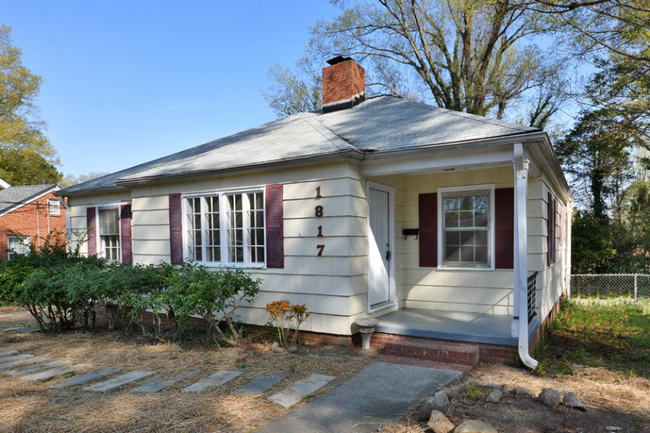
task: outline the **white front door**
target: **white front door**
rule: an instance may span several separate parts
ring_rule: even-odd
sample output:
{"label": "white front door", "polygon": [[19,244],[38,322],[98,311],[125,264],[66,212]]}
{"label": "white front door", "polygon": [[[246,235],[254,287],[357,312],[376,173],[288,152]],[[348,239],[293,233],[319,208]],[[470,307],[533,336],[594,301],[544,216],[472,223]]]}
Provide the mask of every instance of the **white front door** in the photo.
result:
{"label": "white front door", "polygon": [[391,266],[393,240],[391,235],[392,229],[392,209],[391,188],[369,182],[368,191],[368,240],[369,244],[368,257],[369,264],[368,275],[368,291],[369,309],[373,310],[393,300],[393,294],[391,283],[393,266]]}

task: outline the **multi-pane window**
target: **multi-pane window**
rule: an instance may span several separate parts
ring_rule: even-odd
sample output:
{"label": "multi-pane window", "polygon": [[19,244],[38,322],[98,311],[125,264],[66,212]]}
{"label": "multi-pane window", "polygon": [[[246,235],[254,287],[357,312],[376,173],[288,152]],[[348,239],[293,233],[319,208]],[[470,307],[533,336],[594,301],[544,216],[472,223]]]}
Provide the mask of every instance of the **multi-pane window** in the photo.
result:
{"label": "multi-pane window", "polygon": [[490,191],[462,191],[456,192],[443,193],[442,214],[442,250],[443,265],[454,267],[490,267]]}
{"label": "multi-pane window", "polygon": [[206,204],[205,218],[206,220],[206,261],[211,262],[217,262],[221,261],[221,243],[220,238],[221,234],[220,227],[220,211],[219,196],[215,197],[208,197],[204,199]]}
{"label": "multi-pane window", "polygon": [[264,247],[265,243],[264,228],[264,198],[262,192],[256,192],[254,193],[248,193],[247,195],[249,206],[248,214],[249,228],[248,227],[249,243],[247,252],[250,263],[264,263]]}
{"label": "multi-pane window", "polygon": [[101,256],[112,262],[113,261],[120,261],[120,234],[119,227],[120,225],[119,208],[100,208],[98,213],[99,215],[99,239],[101,251]]}
{"label": "multi-pane window", "polygon": [[29,247],[30,243],[29,241],[29,237],[25,236],[8,236],[8,259],[10,260],[18,255],[27,255],[30,251]]}
{"label": "multi-pane window", "polygon": [[260,191],[237,193],[229,192],[200,197],[189,197],[185,199],[186,239],[187,243],[186,252],[187,259],[202,262],[220,264],[265,265],[265,257],[264,194]]}
{"label": "multi-pane window", "polygon": [[189,198],[187,201],[187,237],[188,259],[194,261],[202,261],[203,259],[202,224],[201,205],[202,198]]}

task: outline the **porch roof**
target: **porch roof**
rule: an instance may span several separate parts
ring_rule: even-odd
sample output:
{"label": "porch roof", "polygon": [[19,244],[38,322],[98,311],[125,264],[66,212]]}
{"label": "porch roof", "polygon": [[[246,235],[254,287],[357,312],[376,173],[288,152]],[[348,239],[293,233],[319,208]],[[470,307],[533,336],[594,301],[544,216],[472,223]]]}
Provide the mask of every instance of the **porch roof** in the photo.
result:
{"label": "porch roof", "polygon": [[[439,310],[411,309],[406,308],[388,313],[376,318],[380,321],[375,331],[382,333],[456,341],[514,346],[518,346],[518,338],[511,335],[512,316]],[[536,316],[529,325],[529,340],[530,342],[541,324]]]}

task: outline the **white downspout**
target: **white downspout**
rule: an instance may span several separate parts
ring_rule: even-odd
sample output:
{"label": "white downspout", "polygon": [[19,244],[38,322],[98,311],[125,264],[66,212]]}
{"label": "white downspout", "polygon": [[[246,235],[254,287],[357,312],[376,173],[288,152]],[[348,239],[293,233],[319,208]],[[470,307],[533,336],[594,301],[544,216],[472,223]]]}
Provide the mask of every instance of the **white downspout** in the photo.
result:
{"label": "white downspout", "polygon": [[565,258],[566,265],[565,269],[565,273],[567,293],[567,299],[571,299],[571,267],[572,269],[571,255],[572,217],[573,209],[573,201],[569,201],[567,208],[566,235]]}
{"label": "white downspout", "polygon": [[514,143],[515,189],[515,222],[514,245],[514,301],[516,306],[513,326],[513,330],[518,331],[518,350],[520,358],[527,367],[535,369],[539,363],[529,355],[527,303],[527,199],[529,161],[524,159],[523,143]]}

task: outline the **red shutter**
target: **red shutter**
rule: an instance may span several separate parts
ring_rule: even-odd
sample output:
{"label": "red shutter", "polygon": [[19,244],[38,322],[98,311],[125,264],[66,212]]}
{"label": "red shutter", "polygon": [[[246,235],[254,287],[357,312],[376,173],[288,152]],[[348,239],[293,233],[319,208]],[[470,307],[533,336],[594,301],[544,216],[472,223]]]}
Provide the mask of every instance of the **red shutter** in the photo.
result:
{"label": "red shutter", "polygon": [[172,264],[181,264],[183,260],[182,229],[182,201],[181,194],[169,194],[169,209],[170,231],[170,239],[171,261]]}
{"label": "red shutter", "polygon": [[265,208],[266,218],[266,236],[267,258],[267,268],[284,268],[283,215],[283,184],[277,184],[275,185],[267,185],[266,190]]}
{"label": "red shutter", "polygon": [[557,240],[557,201],[555,198],[553,201],[553,221],[552,225],[553,229],[552,248],[553,253],[552,258],[554,263],[556,262]]}
{"label": "red shutter", "polygon": [[514,197],[514,188],[495,189],[495,268],[500,269],[514,269],[514,220],[515,216]]}
{"label": "red shutter", "polygon": [[419,194],[419,204],[418,208],[419,216],[419,255],[420,267],[437,267],[438,261],[438,235],[437,212],[437,193]]}
{"label": "red shutter", "polygon": [[549,191],[547,198],[547,266],[550,266],[552,263],[552,244],[551,240],[553,235],[552,222],[552,195]]}
{"label": "red shutter", "polygon": [[122,263],[126,265],[130,265],[132,261],[132,250],[131,205],[130,204],[126,205],[122,205],[121,208],[120,225],[121,223],[121,245]]}
{"label": "red shutter", "polygon": [[89,257],[97,254],[97,247],[96,232],[97,234],[96,225],[96,211],[95,207],[87,207],[87,218],[88,238],[87,243],[88,255]]}

